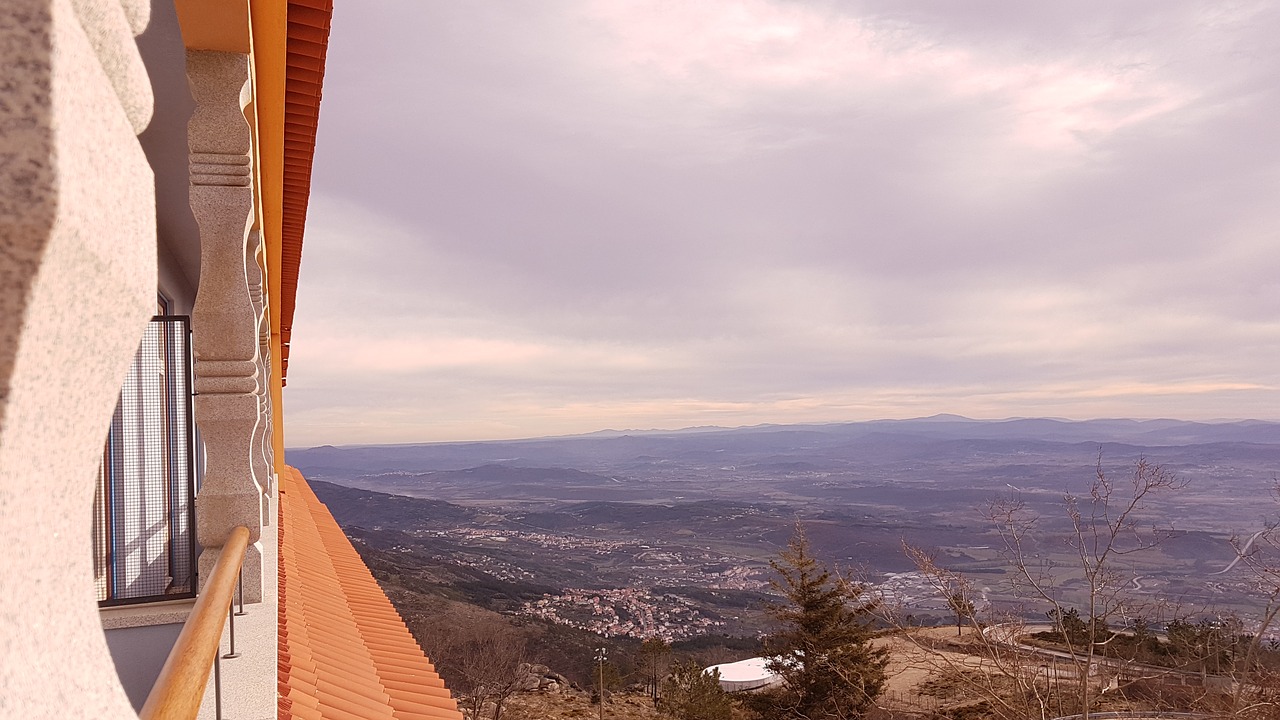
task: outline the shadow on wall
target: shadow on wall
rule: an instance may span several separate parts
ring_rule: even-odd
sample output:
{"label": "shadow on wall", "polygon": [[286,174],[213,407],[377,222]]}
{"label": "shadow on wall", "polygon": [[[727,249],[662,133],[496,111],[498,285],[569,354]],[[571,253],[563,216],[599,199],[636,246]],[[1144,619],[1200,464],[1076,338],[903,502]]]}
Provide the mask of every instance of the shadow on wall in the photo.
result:
{"label": "shadow on wall", "polygon": [[121,683],[135,711],[140,711],[162,667],[182,628],[182,623],[167,624],[114,629],[103,631]]}

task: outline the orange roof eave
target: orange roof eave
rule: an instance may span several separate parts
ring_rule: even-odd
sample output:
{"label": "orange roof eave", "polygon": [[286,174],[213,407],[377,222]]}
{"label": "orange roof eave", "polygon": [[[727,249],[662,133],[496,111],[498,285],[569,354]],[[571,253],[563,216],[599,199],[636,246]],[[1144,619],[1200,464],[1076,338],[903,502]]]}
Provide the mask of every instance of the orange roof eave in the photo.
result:
{"label": "orange roof eave", "polygon": [[456,703],[403,621],[331,514],[296,470],[288,466],[280,477],[279,552],[278,715],[285,720],[292,717],[433,718],[463,720]]}
{"label": "orange roof eave", "polygon": [[[278,328],[272,330],[279,333],[282,361],[286,358],[291,335],[298,276],[309,199],[316,135],[333,5],[332,0],[288,0],[282,147],[280,235],[281,256],[280,261]],[[281,381],[286,379],[288,363],[281,363]]]}

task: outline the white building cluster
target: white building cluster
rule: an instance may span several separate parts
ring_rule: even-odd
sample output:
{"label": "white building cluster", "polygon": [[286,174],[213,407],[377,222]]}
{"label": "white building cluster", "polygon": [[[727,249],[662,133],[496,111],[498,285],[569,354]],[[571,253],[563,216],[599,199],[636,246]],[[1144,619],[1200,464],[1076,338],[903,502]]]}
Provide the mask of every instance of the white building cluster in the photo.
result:
{"label": "white building cluster", "polygon": [[706,634],[725,623],[704,616],[692,602],[685,598],[671,594],[655,595],[640,587],[604,590],[570,589],[559,595],[546,595],[538,600],[525,603],[521,610],[522,614],[589,631],[608,637],[623,636],[645,639],[655,637],[669,642]]}

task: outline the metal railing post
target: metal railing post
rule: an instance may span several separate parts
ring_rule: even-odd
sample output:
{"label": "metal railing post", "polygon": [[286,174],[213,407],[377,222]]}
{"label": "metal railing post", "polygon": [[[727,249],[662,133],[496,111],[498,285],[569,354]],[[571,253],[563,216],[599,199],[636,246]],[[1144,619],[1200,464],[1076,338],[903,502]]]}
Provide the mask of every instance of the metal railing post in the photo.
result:
{"label": "metal railing post", "polygon": [[222,720],[221,676],[220,667],[220,647],[219,652],[215,653],[214,662],[215,698],[215,716],[216,720]]}
{"label": "metal railing post", "polygon": [[237,581],[238,587],[237,591],[239,610],[235,614],[239,616],[247,615],[244,609],[243,580],[243,570],[242,567],[238,575]]}
{"label": "metal railing post", "polygon": [[232,659],[237,658],[241,655],[235,649],[235,619],[234,605],[229,605],[228,610],[229,636],[229,652],[221,657],[225,659]]}

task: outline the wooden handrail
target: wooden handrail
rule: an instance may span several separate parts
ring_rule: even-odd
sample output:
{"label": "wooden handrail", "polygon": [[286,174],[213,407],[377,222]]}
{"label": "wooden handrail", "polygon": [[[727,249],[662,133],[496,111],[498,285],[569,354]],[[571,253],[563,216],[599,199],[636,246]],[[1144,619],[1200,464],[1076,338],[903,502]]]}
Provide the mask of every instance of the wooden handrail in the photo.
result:
{"label": "wooden handrail", "polygon": [[139,715],[140,720],[192,720],[197,717],[215,656],[220,650],[222,630],[230,608],[249,537],[248,528],[241,526],[234,528],[223,547],[209,579],[196,601]]}

